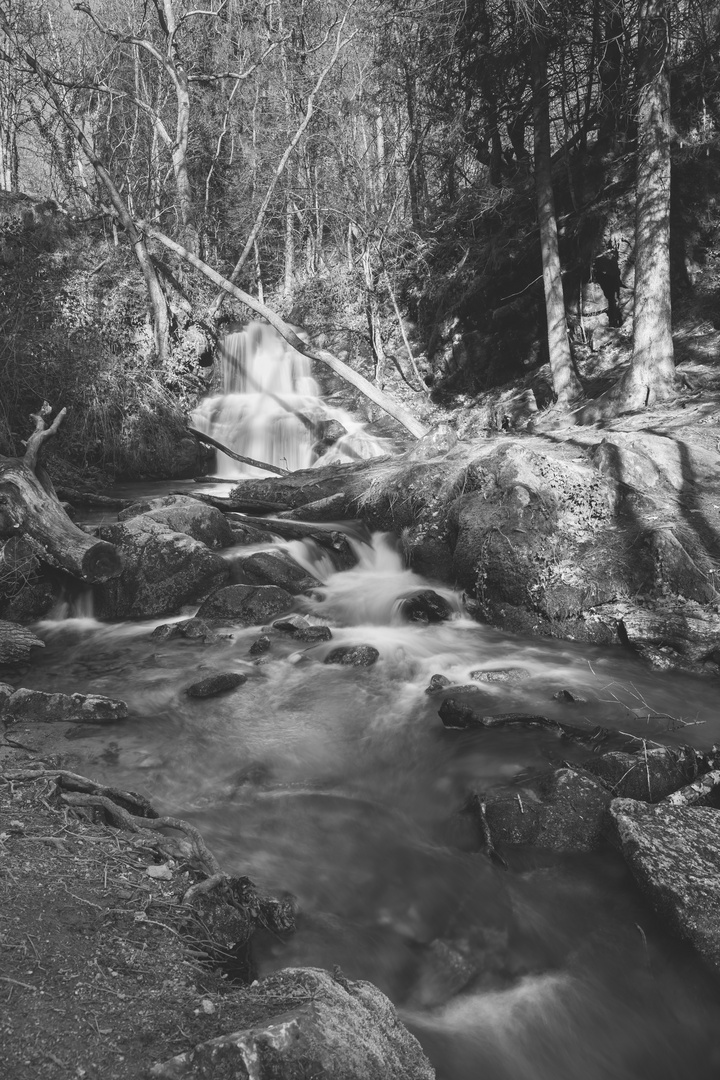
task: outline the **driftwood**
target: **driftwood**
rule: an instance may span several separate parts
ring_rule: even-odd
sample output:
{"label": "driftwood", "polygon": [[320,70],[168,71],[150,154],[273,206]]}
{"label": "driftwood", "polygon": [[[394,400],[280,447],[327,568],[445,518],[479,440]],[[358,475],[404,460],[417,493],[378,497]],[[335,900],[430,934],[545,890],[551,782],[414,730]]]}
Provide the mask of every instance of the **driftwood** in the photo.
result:
{"label": "driftwood", "polygon": [[31,538],[38,558],[87,582],[101,582],[118,575],[121,570],[120,556],[112,545],[90,536],[77,527],[68,516],[59,501],[49,478],[37,461],[44,442],[56,432],[66,412],[62,409],[51,425],[46,428],[44,418],[50,410],[47,405],[34,417],[35,430],[28,440],[24,458],[0,458],[0,540],[21,534]]}
{"label": "driftwood", "polygon": [[29,658],[30,650],[34,647],[44,647],[44,642],[33,634],[28,628],[13,622],[0,620],[0,663],[4,664],[22,662]]}
{"label": "driftwood", "polygon": [[445,727],[453,729],[495,729],[513,726],[544,729],[554,733],[563,738],[596,747],[616,738],[621,734],[600,726],[589,728],[582,728],[557,721],[539,714],[513,713],[503,713],[488,715],[479,714],[467,704],[449,696],[442,703],[438,713]]}
{"label": "driftwood", "polygon": [[[258,515],[270,514],[287,509],[288,504],[265,501],[258,499],[215,496],[207,493],[182,491],[176,491],[175,494],[196,499],[225,513],[248,513]],[[251,524],[258,525],[257,521],[252,521]]]}
{"label": "driftwood", "polygon": [[689,784],[665,797],[661,803],[682,807],[689,807],[706,801],[720,786],[720,770],[715,769],[696,779]]}
{"label": "driftwood", "polygon": [[221,442],[196,428],[188,425],[187,430],[200,441],[214,447],[233,459],[245,464],[283,476],[288,475],[289,471],[280,467],[249,457],[239,454],[229,448]]}

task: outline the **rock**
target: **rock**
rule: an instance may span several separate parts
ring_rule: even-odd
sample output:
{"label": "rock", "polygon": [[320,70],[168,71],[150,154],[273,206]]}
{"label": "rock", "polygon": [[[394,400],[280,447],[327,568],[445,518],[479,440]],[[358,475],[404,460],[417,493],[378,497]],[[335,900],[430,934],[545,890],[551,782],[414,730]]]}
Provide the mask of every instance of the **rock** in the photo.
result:
{"label": "rock", "polygon": [[320,969],[304,968],[280,970],[239,994],[239,1003],[244,1002],[252,1020],[245,1028],[201,1044],[149,1071],[154,1080],[217,1080],[252,1076],[253,1080],[296,1080],[310,1076],[320,1080],[433,1080],[436,1075],[416,1039],[402,1026],[390,1001],[372,983],[348,980],[339,974],[335,977]]}
{"label": "rock", "polygon": [[34,634],[26,627],[17,623],[0,620],[0,664],[16,663],[30,659],[31,649],[35,647],[45,648],[45,643]]}
{"label": "rock", "polygon": [[324,663],[368,667],[373,665],[379,658],[379,651],[370,645],[361,645],[357,646],[339,646],[332,650],[324,659]]}
{"label": "rock", "polygon": [[400,598],[397,609],[404,619],[410,622],[438,623],[450,619],[453,613],[452,607],[448,601],[433,590],[428,589],[416,592]]}
{"label": "rock", "polygon": [[246,524],[239,524],[232,520],[234,515],[228,515],[230,525],[233,536],[233,545],[247,545],[273,542],[273,536],[271,532]]}
{"label": "rock", "polygon": [[236,584],[227,586],[214,592],[201,606],[197,614],[199,618],[218,620],[229,620],[248,626],[266,623],[272,618],[290,609],[294,602],[293,597],[285,590],[272,585],[254,587],[249,585]]}
{"label": "rock", "polygon": [[290,615],[273,623],[273,628],[290,635],[294,639],[310,643],[316,643],[333,639],[329,626],[310,623],[306,617],[298,615]]}
{"label": "rock", "polygon": [[0,683],[0,715],[2,715],[8,700],[15,692],[14,687],[6,683]]}
{"label": "rock", "polygon": [[585,764],[585,770],[603,780],[615,797],[657,802],[694,779],[698,773],[699,757],[690,747],[671,748],[667,747],[656,747],[645,749],[639,743],[637,752],[631,753],[610,751],[593,758]]}
{"label": "rock", "polygon": [[128,707],[125,701],[93,695],[50,693],[20,688],[0,702],[0,711],[12,722],[63,722],[86,723],[113,723],[128,717]]}
{"label": "rock", "polygon": [[186,688],[185,693],[191,698],[207,698],[234,689],[247,681],[247,675],[242,673],[228,672],[215,674]]}
{"label": "rock", "polygon": [[420,973],[406,1007],[427,1009],[443,1004],[459,993],[481,973],[479,964],[459,950],[454,943],[436,938],[421,950],[421,964]]}
{"label": "rock", "polygon": [[620,849],[638,885],[660,917],[681,937],[690,942],[715,971],[720,975],[720,811],[708,807],[680,808],[663,804],[655,806],[629,799],[614,799],[610,806],[613,840]]}
{"label": "rock", "polygon": [[288,592],[296,595],[321,586],[321,582],[309,574],[292,559],[286,552],[280,551],[255,553],[235,559],[231,563],[231,580],[235,583],[250,585],[273,585],[284,589]]}
{"label": "rock", "polygon": [[201,619],[195,618],[174,623],[159,625],[149,636],[154,640],[171,640],[177,638],[183,638],[187,640],[199,641],[205,644],[215,644],[221,641],[221,637]]}
{"label": "rock", "polygon": [[151,520],[164,526],[171,531],[188,535],[212,549],[228,547],[235,543],[232,528],[221,511],[189,496],[175,495],[169,495],[140,501],[121,511],[118,515],[119,522],[131,520],[141,515],[147,520]]}
{"label": "rock", "polygon": [[452,685],[450,679],[441,674],[434,674],[431,678],[428,686],[425,691],[428,695],[437,693]]}
{"label": "rock", "polygon": [[305,628],[300,628],[293,634],[293,638],[300,641],[308,643],[318,643],[331,640],[333,635],[329,627],[324,625],[312,625]]}
{"label": "rock", "polygon": [[588,699],[576,694],[572,691],[566,689],[562,689],[553,694],[553,700],[554,700],[566,703],[586,703]]}
{"label": "rock", "polygon": [[264,634],[251,644],[249,651],[250,655],[254,656],[258,656],[263,654],[270,650],[271,646],[271,639]]}
{"label": "rock", "polygon": [[477,682],[486,683],[516,683],[524,680],[530,677],[530,674],[525,668],[516,668],[481,669],[470,672],[470,678]]}
{"label": "rock", "polygon": [[126,522],[101,527],[97,533],[117,546],[123,559],[123,570],[119,576],[95,587],[95,613],[101,619],[154,617],[173,613],[183,605],[199,599],[225,582],[229,573],[226,560],[208,549],[206,545],[184,534],[170,531],[164,526],[142,515]]}
{"label": "rock", "polygon": [[603,829],[607,810],[613,796],[601,781],[580,771],[568,767],[542,774],[526,786],[515,788],[487,798],[485,812],[493,842],[528,844],[562,852],[592,850],[603,845]]}
{"label": "rock", "polygon": [[347,429],[335,418],[317,421],[316,428],[317,441],[325,447],[331,446],[344,436],[347,435]]}

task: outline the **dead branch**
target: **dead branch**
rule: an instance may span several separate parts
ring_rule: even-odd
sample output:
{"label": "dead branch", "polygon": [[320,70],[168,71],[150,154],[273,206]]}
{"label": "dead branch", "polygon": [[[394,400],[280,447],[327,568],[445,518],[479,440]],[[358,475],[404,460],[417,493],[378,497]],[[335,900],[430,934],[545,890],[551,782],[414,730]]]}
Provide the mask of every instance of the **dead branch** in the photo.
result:
{"label": "dead branch", "polygon": [[188,425],[187,430],[200,441],[216,448],[228,456],[245,464],[268,471],[277,475],[284,476],[289,475],[289,470],[239,454],[232,450],[216,439],[194,427]]}

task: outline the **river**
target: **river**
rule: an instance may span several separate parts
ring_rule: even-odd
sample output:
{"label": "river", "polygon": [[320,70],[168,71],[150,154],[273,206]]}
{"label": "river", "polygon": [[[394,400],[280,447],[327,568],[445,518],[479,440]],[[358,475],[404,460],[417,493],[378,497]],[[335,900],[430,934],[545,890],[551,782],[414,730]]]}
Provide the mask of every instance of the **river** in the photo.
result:
{"label": "river", "polygon": [[[42,690],[102,694],[127,700],[132,718],[67,744],[81,769],[104,782],[145,792],[160,810],[195,822],[226,869],[246,874],[267,891],[294,893],[299,903],[298,932],[287,942],[263,941],[257,959],[263,974],[284,966],[339,964],[347,977],[370,979],[389,995],[445,1080],[714,1080],[720,1073],[720,994],[690,949],[665,934],[614,851],[571,857],[526,848],[506,849],[507,872],[480,855],[454,816],[470,788],[487,792],[533,770],[584,753],[538,730],[448,731],[437,717],[440,700],[425,693],[433,673],[464,683],[476,668],[523,667],[530,673],[524,682],[489,684],[494,710],[539,712],[575,723],[600,724],[664,742],[706,748],[720,739],[716,681],[652,671],[626,651],[506,635],[463,616],[460,596],[438,589],[455,604],[455,618],[441,625],[404,624],[398,617],[396,598],[427,583],[405,568],[390,538],[352,532],[360,563],[353,569],[338,573],[305,544],[285,545],[323,580],[322,593],[298,600],[298,609],[331,623],[334,641],[309,647],[277,636],[260,664],[248,652],[260,629],[227,627],[221,645],[151,640],[156,621],[101,624],[90,615],[61,611],[38,626],[46,644],[23,682]],[[192,701],[183,689],[208,673],[227,670],[247,673],[248,681],[233,693]],[[332,644],[375,645],[381,657],[371,668],[345,668],[321,663]],[[581,705],[565,705],[552,699],[564,687],[588,699]]]}

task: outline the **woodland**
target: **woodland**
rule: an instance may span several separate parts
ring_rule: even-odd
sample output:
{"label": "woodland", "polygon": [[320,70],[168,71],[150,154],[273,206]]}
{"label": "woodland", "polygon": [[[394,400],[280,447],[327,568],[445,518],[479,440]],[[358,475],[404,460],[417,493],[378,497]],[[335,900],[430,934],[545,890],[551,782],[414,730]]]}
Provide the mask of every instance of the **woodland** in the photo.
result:
{"label": "woodland", "polygon": [[[535,372],[537,404],[589,423],[675,395],[671,307],[689,309],[693,334],[715,330],[715,178],[720,101],[717,10],[712,3],[567,3],[358,0],[348,4],[223,2],[200,9],[175,1],[18,5],[1,4],[0,167],[4,192],[2,398],[0,441],[7,452],[25,432],[26,417],[44,400],[73,406],[60,445],[69,460],[132,476],[153,471],[139,458],[149,437],[157,473],[159,426],[174,442],[186,410],[207,388],[214,344],[227,321],[274,317],[307,328],[310,346],[276,324],[299,348],[337,356],[394,404],[415,435],[479,394]],[[598,388],[577,365],[598,324],[624,348],[613,379]]]}
{"label": "woodland", "polygon": [[[720,6],[712,0],[196,0],[0,0],[0,764],[3,1040],[14,1077],[315,1076],[467,1080],[504,1061],[510,1077],[717,1077],[720,951],[720,784],[716,697],[720,642]],[[366,424],[381,452],[292,471],[279,461],[222,495],[195,408],[222,388],[222,340],[265,324],[310,361],[323,397]],[[318,460],[333,441],[316,417],[288,408],[312,433]]]}

